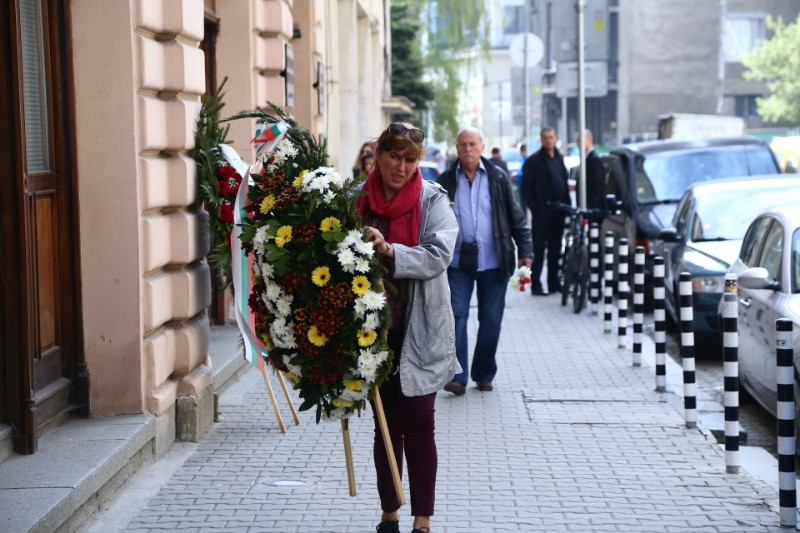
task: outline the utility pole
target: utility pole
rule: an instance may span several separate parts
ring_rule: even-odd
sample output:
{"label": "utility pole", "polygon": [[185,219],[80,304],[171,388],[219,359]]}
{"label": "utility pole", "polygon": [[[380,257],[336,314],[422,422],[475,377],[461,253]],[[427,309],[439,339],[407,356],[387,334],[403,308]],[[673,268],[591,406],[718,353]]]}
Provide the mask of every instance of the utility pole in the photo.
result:
{"label": "utility pole", "polygon": [[532,147],[530,136],[530,113],[529,90],[530,84],[529,73],[528,50],[528,35],[530,32],[530,11],[529,4],[530,0],[524,0],[523,16],[524,18],[524,30],[525,40],[523,48],[523,77],[524,99],[524,113],[523,128],[524,128],[523,137],[528,145]]}
{"label": "utility pole", "polygon": [[586,7],[586,0],[578,0],[577,6],[578,24],[578,92],[579,126],[580,168],[578,205],[582,208],[586,208],[586,156],[585,133],[586,126],[585,93],[585,64],[584,19]]}

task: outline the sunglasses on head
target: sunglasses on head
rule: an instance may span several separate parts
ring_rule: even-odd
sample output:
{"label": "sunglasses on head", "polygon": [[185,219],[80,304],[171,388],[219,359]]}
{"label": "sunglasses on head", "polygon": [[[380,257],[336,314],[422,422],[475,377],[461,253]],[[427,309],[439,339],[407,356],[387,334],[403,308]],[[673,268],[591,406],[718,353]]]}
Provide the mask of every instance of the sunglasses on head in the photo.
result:
{"label": "sunglasses on head", "polygon": [[391,123],[389,126],[389,132],[396,136],[401,137],[406,133],[408,133],[410,139],[414,142],[421,143],[424,139],[425,135],[423,131],[415,128],[409,128],[402,124],[398,123]]}

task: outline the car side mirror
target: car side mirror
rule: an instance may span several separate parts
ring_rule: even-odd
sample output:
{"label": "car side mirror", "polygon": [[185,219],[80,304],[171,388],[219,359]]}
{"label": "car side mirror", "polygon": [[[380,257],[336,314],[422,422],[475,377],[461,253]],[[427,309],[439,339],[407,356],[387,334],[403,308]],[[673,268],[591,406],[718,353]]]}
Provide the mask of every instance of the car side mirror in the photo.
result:
{"label": "car side mirror", "polygon": [[771,278],[767,269],[762,267],[753,267],[746,270],[738,276],[737,282],[740,287],[750,289],[759,289],[780,290],[780,282],[772,279]]}
{"label": "car side mirror", "polygon": [[662,229],[658,234],[657,238],[662,241],[669,243],[680,243],[682,240],[682,238],[675,227],[668,227]]}

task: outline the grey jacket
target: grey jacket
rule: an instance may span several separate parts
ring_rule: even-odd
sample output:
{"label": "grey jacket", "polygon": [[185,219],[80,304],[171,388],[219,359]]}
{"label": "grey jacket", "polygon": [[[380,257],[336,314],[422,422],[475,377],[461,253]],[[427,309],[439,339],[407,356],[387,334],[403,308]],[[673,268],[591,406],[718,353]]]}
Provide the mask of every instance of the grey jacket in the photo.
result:
{"label": "grey jacket", "polygon": [[421,218],[419,246],[410,247],[399,244],[394,245],[395,278],[408,278],[409,282],[405,336],[399,359],[399,369],[402,391],[405,396],[420,396],[441,390],[461,369],[456,359],[454,321],[446,270],[452,259],[459,229],[452,207],[445,190],[437,184],[425,180],[421,195]]}

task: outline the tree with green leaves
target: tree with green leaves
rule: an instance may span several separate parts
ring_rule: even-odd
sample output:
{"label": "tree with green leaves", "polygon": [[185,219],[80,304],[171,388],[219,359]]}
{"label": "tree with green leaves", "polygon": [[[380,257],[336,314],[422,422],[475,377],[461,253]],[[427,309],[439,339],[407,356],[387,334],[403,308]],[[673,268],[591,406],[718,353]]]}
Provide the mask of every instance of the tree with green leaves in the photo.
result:
{"label": "tree with green leaves", "polygon": [[[396,2],[391,7],[392,73],[392,94],[403,95],[415,104],[416,110],[423,111],[428,109],[434,98],[433,84],[425,78],[425,67],[420,49],[419,38],[420,31],[418,6],[404,2]],[[413,119],[418,122],[421,117],[417,116]]]}
{"label": "tree with green leaves", "polygon": [[768,29],[774,32],[771,38],[763,42],[743,57],[741,62],[749,69],[744,75],[746,79],[765,81],[771,93],[768,97],[759,99],[757,103],[759,114],[768,122],[796,122],[800,121],[800,59],[800,15],[794,23],[786,25],[780,16],[776,19],[768,16],[766,24]]}
{"label": "tree with green leaves", "polygon": [[[438,134],[444,138],[438,140],[454,141],[459,129],[466,125],[458,121],[465,95],[464,90],[463,72],[469,70],[480,53],[489,51],[487,38],[490,19],[484,0],[395,0],[392,4],[392,38],[395,39],[395,26],[409,24],[421,31],[421,39],[417,39],[414,45],[419,48],[426,75],[409,72],[400,72],[396,70],[405,59],[393,55],[393,93],[406,96],[417,104],[416,100],[401,90],[400,79],[406,76],[422,80],[425,76],[433,89],[432,97],[425,107],[431,114],[431,122],[439,126]],[[394,9],[402,6],[409,16],[407,20],[396,20]]]}

